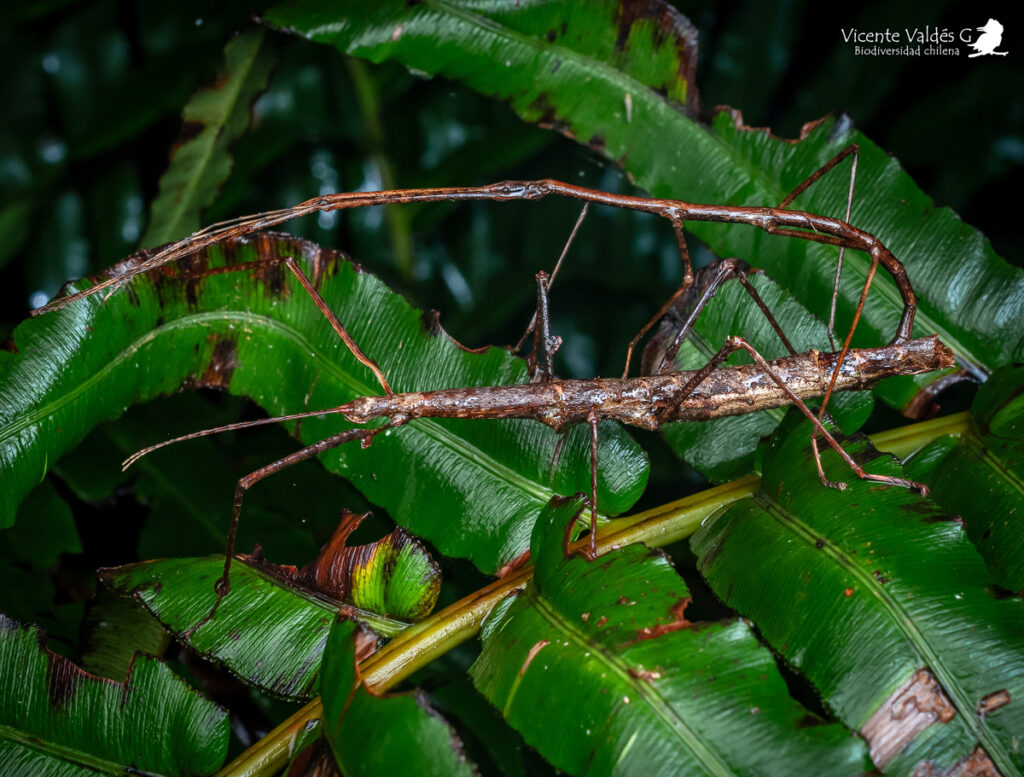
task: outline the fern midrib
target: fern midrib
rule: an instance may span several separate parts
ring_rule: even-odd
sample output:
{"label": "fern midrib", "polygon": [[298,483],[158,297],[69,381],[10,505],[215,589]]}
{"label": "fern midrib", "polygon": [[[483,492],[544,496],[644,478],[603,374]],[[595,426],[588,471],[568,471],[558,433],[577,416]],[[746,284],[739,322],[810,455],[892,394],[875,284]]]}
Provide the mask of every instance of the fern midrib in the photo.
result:
{"label": "fern midrib", "polygon": [[106,774],[121,776],[130,774],[142,777],[161,777],[161,775],[132,767],[130,773],[127,766],[118,764],[90,753],[60,744],[51,740],[45,740],[9,726],[0,724],[0,740],[5,740],[68,764],[72,764]]}
{"label": "fern midrib", "polygon": [[982,745],[1004,775],[1019,774],[1004,746],[987,727],[981,725],[970,695],[961,685],[955,673],[948,669],[918,627],[914,616],[896,601],[873,576],[856,564],[846,551],[830,541],[819,549],[817,545],[819,537],[807,524],[760,489],[754,496],[755,501],[785,529],[850,572],[862,586],[876,598],[890,615],[890,619],[904,635],[924,664],[936,677],[941,687],[951,699],[960,718],[974,739]]}
{"label": "fern midrib", "polygon": [[678,738],[692,755],[709,773],[718,777],[735,777],[735,772],[725,763],[718,756],[657,691],[654,684],[636,680],[618,657],[610,654],[600,646],[591,641],[559,613],[555,607],[533,585],[529,589],[530,601],[536,609],[557,631],[568,636],[580,650],[598,656],[610,671],[627,687],[637,694],[657,716]]}

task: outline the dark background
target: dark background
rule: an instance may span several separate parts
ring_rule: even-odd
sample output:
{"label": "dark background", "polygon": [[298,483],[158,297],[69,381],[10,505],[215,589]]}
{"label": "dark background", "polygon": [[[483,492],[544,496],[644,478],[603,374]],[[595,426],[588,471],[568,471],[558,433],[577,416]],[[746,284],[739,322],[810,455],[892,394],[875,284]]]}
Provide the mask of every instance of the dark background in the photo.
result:
{"label": "dark background", "polygon": [[[746,122],[795,138],[802,124],[833,111],[847,112],[865,133],[903,162],[924,190],[987,234],[1005,259],[1021,264],[1021,237],[1016,222],[1019,175],[1024,158],[1024,69],[1020,59],[1021,32],[1015,3],[876,3],[821,6],[807,1],[678,2],[701,32],[698,84],[706,113],[724,104],[742,109]],[[222,60],[222,44],[260,8],[248,3],[222,3],[213,14],[206,2],[156,4],[102,1],[30,3],[0,31],[5,118],[0,135],[0,337],[65,280],[106,267],[137,248],[157,185],[180,127],[180,110],[194,88],[212,80]],[[550,176],[625,189],[621,176],[590,151],[516,119],[508,109],[449,82],[414,78],[399,67],[347,62],[330,48],[282,37],[282,60],[269,92],[256,104],[256,127],[236,145],[234,174],[203,223],[298,202],[321,191],[348,190],[389,179],[398,187],[442,183],[478,184],[506,177]],[[450,330],[470,344],[508,341],[531,305],[533,271],[553,261],[573,220],[573,205],[527,214],[492,206],[422,209],[409,219],[415,247],[411,269],[396,268],[386,221],[373,211],[294,224],[292,229],[324,244],[344,248],[421,304],[440,309]],[[580,261],[565,293],[599,311],[603,294],[627,292],[626,309],[641,315],[673,286],[668,268],[663,287],[629,288],[604,245],[660,259],[667,236],[624,213],[580,234]],[[841,39],[840,28],[978,27],[991,15],[1003,21],[1005,57],[857,57]],[[566,308],[573,300],[564,298],[559,309],[567,341],[563,371],[582,374],[613,370],[623,346],[614,332],[603,332],[606,317]]]}

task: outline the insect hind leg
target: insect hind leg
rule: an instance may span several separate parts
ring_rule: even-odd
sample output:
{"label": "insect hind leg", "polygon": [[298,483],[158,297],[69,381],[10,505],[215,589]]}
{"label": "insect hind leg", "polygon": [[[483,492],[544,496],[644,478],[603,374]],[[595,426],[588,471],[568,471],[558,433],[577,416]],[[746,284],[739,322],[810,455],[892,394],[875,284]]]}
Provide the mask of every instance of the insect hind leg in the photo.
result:
{"label": "insect hind leg", "polygon": [[[860,479],[875,482],[909,488],[925,495],[929,492],[925,485],[908,479],[866,472],[849,454],[821,422],[818,416],[793,391],[757,350],[742,337],[732,336],[727,338],[723,346],[708,363],[682,390],[681,400],[693,391],[710,373],[716,367],[736,350],[743,349],[748,353],[761,371],[765,374],[786,394],[789,399],[813,425],[815,435],[821,435],[840,456]],[[822,467],[820,457],[815,446],[815,456],[819,477],[824,485],[844,491],[847,483],[828,480]]]}

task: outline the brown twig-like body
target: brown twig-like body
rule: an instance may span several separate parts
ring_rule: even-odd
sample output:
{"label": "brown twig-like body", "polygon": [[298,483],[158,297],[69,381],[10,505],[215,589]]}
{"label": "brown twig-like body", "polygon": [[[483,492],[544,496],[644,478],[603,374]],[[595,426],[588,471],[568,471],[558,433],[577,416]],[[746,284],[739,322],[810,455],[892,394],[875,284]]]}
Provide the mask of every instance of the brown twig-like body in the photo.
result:
{"label": "brown twig-like body", "polygon": [[[216,427],[159,443],[136,452],[123,464],[126,468],[143,456],[167,445],[208,435],[270,423],[337,414],[357,425],[388,417],[391,428],[417,418],[435,417],[477,419],[521,418],[537,420],[558,430],[575,423],[588,422],[592,415],[649,430],[659,430],[666,422],[710,420],[793,404],[795,398],[803,400],[825,395],[840,354],[812,351],[767,362],[772,372],[788,387],[788,392],[757,364],[703,370],[683,371],[629,379],[553,380],[504,386],[483,386],[365,396],[336,407]],[[889,376],[918,374],[953,366],[953,353],[935,335],[876,348],[852,349],[845,356],[834,387],[840,390],[866,390]],[[370,430],[353,430],[336,435],[342,442],[380,432],[379,428]]]}
{"label": "brown twig-like body", "polygon": [[268,228],[292,219],[313,213],[379,205],[444,201],[482,200],[501,201],[538,200],[554,194],[592,203],[651,213],[667,219],[676,226],[688,221],[746,224],[776,234],[865,252],[886,269],[893,278],[905,306],[893,340],[898,341],[911,339],[917,299],[902,265],[878,238],[839,219],[783,208],[702,204],[608,193],[551,179],[535,181],[511,181],[476,187],[453,187],[344,193],[319,196],[293,207],[221,223],[196,233],[188,238],[158,251],[143,261],[121,268],[119,274],[91,288],[56,299],[33,312],[40,315],[105,289],[115,289],[134,276],[196,252],[222,240]]}
{"label": "brown twig-like body", "polygon": [[[714,369],[694,388],[688,388],[700,371],[686,371],[628,379],[554,380],[528,384],[463,388],[362,397],[332,410],[360,425],[382,417],[406,420],[423,417],[469,418],[473,419],[526,418],[540,421],[558,430],[567,425],[586,422],[590,414],[653,431],[668,422],[707,420],[788,405],[794,401],[757,364]],[[934,336],[877,348],[849,350],[835,383],[835,390],[869,389],[883,379],[896,375],[912,375],[953,366],[953,353]],[[825,395],[840,354],[811,351],[768,363],[796,397],[806,399]]]}

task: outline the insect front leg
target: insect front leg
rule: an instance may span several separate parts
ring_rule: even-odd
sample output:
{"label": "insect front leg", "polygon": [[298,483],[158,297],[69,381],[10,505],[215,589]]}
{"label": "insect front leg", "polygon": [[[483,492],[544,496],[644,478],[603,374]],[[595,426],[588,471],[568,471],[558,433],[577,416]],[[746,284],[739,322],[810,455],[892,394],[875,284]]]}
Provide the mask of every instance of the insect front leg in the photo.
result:
{"label": "insect front leg", "polygon": [[364,353],[335,314],[327,304],[313,284],[297,264],[292,257],[286,257],[281,260],[296,277],[355,358],[370,369],[375,376],[386,394],[394,394],[378,364]]}
{"label": "insect front leg", "polygon": [[400,425],[404,420],[397,420],[373,429],[352,429],[341,432],[290,454],[255,471],[241,478],[236,485],[232,513],[225,554],[224,572],[214,585],[216,599],[209,613],[185,633],[184,637],[188,639],[192,634],[214,617],[221,602],[231,592],[230,571],[244,497],[246,492],[259,481],[275,473],[353,440],[360,440],[364,446],[375,436],[385,430]]}
{"label": "insect front leg", "polygon": [[683,267],[683,276],[680,286],[658,311],[641,329],[629,343],[623,372],[621,377],[624,381],[628,376],[632,355],[636,346],[654,324],[661,320],[693,286],[695,278],[690,257],[682,228],[682,222],[676,218],[672,221]]}
{"label": "insect front leg", "polygon": [[[241,478],[236,487],[225,557],[224,573],[215,585],[217,598],[209,614],[187,632],[186,637],[210,620],[215,614],[220,603],[230,590],[229,574],[244,494],[255,483],[276,472],[354,439],[360,439],[365,445],[382,430],[400,425],[408,419],[396,417],[383,426],[375,429],[353,429],[335,435],[293,453]],[[373,373],[387,396],[394,393],[378,364],[365,354],[320,294],[313,283],[291,256],[278,260],[291,271],[354,357]],[[347,405],[316,411],[309,411],[271,418],[235,423],[213,429],[207,429],[160,443],[137,452],[123,463],[125,470],[145,454],[171,444],[229,430],[238,430],[286,420],[293,420],[336,413],[346,413]],[[248,269],[247,265],[215,269],[216,274]]]}
{"label": "insect front leg", "polygon": [[256,261],[215,268],[207,268],[195,275],[191,274],[187,277],[198,279],[209,276],[248,271],[257,268],[282,264],[292,273],[356,360],[368,367],[385,393],[389,395],[394,393],[378,363],[365,353],[321,295],[313,282],[292,256],[278,258],[263,258]]}

